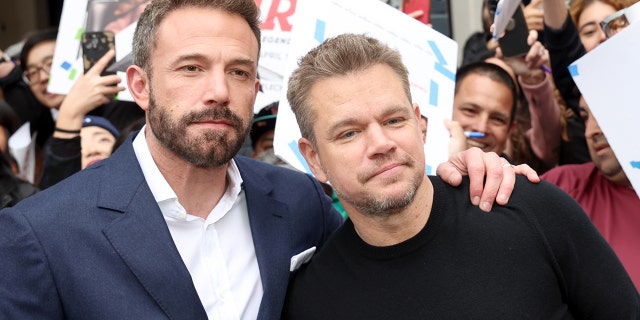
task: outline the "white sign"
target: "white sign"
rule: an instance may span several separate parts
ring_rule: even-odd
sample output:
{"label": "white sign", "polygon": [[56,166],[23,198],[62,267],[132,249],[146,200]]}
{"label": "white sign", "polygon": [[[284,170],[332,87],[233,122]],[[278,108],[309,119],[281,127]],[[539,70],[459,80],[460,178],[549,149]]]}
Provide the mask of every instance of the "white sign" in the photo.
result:
{"label": "white sign", "polygon": [[[68,94],[71,88],[77,79],[84,71],[81,44],[82,34],[86,31],[109,31],[115,34],[116,63],[124,66],[118,69],[118,74],[122,80],[119,85],[127,87],[125,70],[129,63],[125,63],[130,56],[133,33],[139,16],[149,0],[65,0],[60,21],[48,89],[49,92],[60,94]],[[122,100],[133,101],[130,92],[126,90],[118,94],[117,99]]]}
{"label": "white sign", "polygon": [[640,197],[640,141],[634,138],[640,116],[640,95],[637,78],[640,73],[640,60],[636,57],[640,51],[640,23],[632,23],[631,25],[603,43],[575,62],[569,68],[575,82],[582,93],[606,138],[636,192]]}
{"label": "white sign", "polygon": [[20,178],[31,183],[34,183],[35,175],[35,144],[37,132],[35,132],[31,136],[30,129],[30,122],[26,122],[17,130],[12,134],[8,140],[9,151],[16,161],[19,170],[18,175]]}

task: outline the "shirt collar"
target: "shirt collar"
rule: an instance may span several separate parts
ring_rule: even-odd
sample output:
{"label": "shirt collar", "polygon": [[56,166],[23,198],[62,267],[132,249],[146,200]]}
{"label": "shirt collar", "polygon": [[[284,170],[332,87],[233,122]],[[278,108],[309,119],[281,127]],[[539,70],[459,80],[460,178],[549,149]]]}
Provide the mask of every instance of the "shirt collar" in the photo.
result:
{"label": "shirt collar", "polygon": [[[177,196],[160,171],[152,157],[146,141],[145,130],[146,124],[134,139],[133,144],[133,148],[145,178],[150,189],[164,216],[175,219],[182,220],[188,219],[186,211],[179,202]],[[210,218],[218,220],[227,212],[236,201],[242,189],[242,185],[243,181],[235,161],[231,158],[227,171],[227,177],[228,185],[225,193],[211,213],[219,212],[214,217],[210,214],[207,220]]]}

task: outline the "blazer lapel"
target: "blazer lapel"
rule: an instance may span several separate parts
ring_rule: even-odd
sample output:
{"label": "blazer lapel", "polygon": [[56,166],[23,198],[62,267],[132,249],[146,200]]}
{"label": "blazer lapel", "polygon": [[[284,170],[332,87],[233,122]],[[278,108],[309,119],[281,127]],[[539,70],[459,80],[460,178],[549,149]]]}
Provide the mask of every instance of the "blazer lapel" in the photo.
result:
{"label": "blazer lapel", "polygon": [[119,151],[105,161],[104,182],[97,206],[123,212],[122,216],[102,231],[112,245],[150,295],[171,319],[207,319],[206,313],[201,303],[189,273],[172,239],[161,212],[145,180],[134,153],[130,138],[127,143],[121,146]]}
{"label": "blazer lapel", "polygon": [[258,171],[253,169],[246,159],[236,157],[235,159],[241,173],[244,182],[250,225],[264,292],[259,311],[258,319],[274,319],[280,316],[289,279],[289,275],[291,232],[289,225],[290,212],[287,205],[271,197],[272,183]]}

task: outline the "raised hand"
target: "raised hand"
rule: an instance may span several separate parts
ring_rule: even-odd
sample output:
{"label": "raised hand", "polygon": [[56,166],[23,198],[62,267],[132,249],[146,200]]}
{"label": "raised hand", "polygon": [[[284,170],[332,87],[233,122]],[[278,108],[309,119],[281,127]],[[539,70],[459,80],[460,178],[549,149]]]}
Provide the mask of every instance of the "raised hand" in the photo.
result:
{"label": "raised hand", "polygon": [[[68,94],[64,99],[60,107],[58,117],[56,121],[56,127],[68,130],[79,130],[82,125],[82,121],[85,115],[100,106],[110,101],[119,92],[125,90],[125,86],[119,86],[121,79],[118,75],[112,75],[100,76],[116,53],[112,49],[102,57],[98,61],[89,71],[78,78]],[[54,137],[66,138],[70,135],[59,132],[54,132]]]}

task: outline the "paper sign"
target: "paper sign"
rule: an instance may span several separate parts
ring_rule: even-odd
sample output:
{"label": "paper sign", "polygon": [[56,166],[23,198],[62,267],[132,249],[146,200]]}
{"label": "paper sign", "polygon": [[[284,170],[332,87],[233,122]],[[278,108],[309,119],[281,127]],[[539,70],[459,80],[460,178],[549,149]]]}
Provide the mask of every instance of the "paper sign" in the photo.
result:
{"label": "paper sign", "polygon": [[494,26],[493,35],[494,39],[498,39],[505,31],[510,21],[517,9],[521,2],[521,0],[500,0],[497,5],[496,10],[494,17]]}
{"label": "paper sign", "polygon": [[[135,25],[139,16],[149,0],[65,0],[60,21],[48,89],[49,92],[60,94],[68,94],[71,88],[79,76],[84,73],[80,42],[84,31],[111,31],[115,33],[116,53],[116,63],[120,62],[130,55],[133,31],[135,30]],[[116,99],[132,101],[133,99],[127,89],[118,95]],[[118,84],[127,88],[125,72],[119,71],[118,75],[124,80]]]}
{"label": "paper sign", "polygon": [[576,61],[569,68],[575,82],[586,100],[593,115],[597,120],[600,127],[637,194],[640,198],[640,141],[633,138],[638,129],[638,122],[640,118],[639,95],[637,78],[640,73],[640,60],[636,57],[640,51],[640,23],[633,23]]}
{"label": "paper sign", "polygon": [[[125,70],[130,63],[133,36],[139,15],[149,0],[66,0],[63,8],[48,90],[53,93],[64,94],[68,93],[78,77],[84,72],[80,44],[81,36],[84,31],[96,31],[108,29],[115,33],[116,60],[118,74],[123,80],[119,85],[127,87]],[[261,78],[262,91],[258,95],[254,110],[255,114],[263,107],[279,99],[282,92],[283,68],[286,62],[287,52],[289,45],[292,15],[295,9],[297,0],[256,0],[256,4],[260,7],[262,24],[261,55],[259,63],[259,74]],[[118,94],[117,99],[129,101],[134,101],[128,89]],[[127,4],[129,10],[122,12],[115,10]],[[114,16],[114,12],[118,12],[119,16]]]}
{"label": "paper sign", "polygon": [[[401,52],[403,60],[409,71],[413,102],[418,103],[421,111],[429,120],[425,152],[427,165],[426,172],[432,174],[437,166],[448,159],[448,148],[449,134],[443,123],[443,118],[451,119],[457,62],[458,47],[456,42],[379,0],[327,0],[325,1],[298,1],[296,10],[287,62],[284,71],[283,85],[287,83],[289,76],[297,66],[297,60],[326,39],[344,33],[365,33],[382,41]],[[276,154],[301,171],[311,173],[297,146],[297,142],[301,135],[294,115],[286,99],[286,93],[282,91],[275,133],[274,149]]]}
{"label": "paper sign", "polygon": [[295,12],[298,0],[256,0],[256,4],[260,7],[261,15],[261,50],[258,70],[262,91],[258,95],[254,107],[254,113],[258,113],[263,107],[275,101],[280,100],[282,93],[286,89],[283,85],[283,81],[285,74],[285,67],[290,47],[290,41],[293,16]]}
{"label": "paper sign", "polygon": [[15,132],[11,136],[8,141],[9,150],[14,159],[15,159],[18,166],[18,177],[33,184],[35,179],[35,140],[37,132],[31,135],[30,130],[30,122],[26,122]]}

